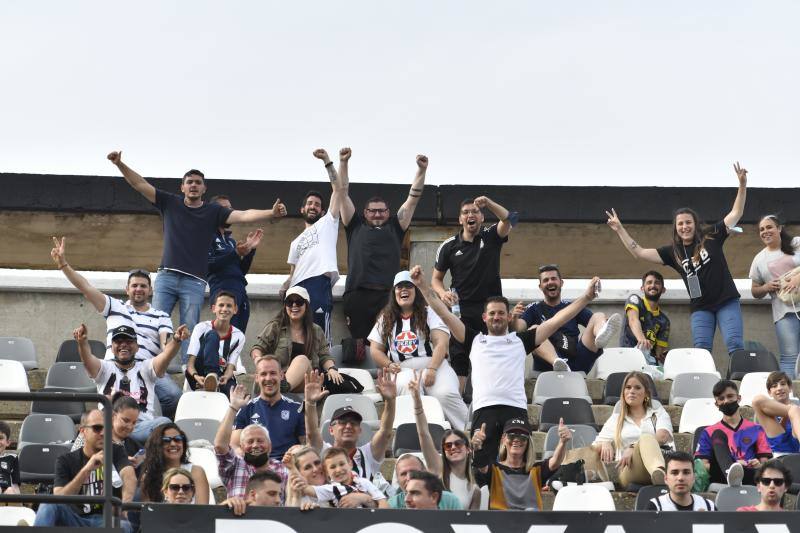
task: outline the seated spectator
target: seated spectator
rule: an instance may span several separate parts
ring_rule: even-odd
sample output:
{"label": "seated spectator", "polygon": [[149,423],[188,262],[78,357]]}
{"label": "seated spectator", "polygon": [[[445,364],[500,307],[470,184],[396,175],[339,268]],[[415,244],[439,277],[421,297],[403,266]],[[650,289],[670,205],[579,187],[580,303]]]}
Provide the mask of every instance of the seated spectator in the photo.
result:
{"label": "seated spectator", "polygon": [[160,502],[163,495],[162,490],[162,483],[166,472],[171,469],[182,469],[190,472],[194,489],[194,503],[205,505],[209,503],[209,485],[205,471],[201,466],[193,465],[188,459],[188,440],[185,433],[175,424],[170,422],[156,427],[146,441],[145,450],[145,459],[141,469],[140,489],[141,493],[141,501],[150,502]]}
{"label": "seated spectator", "polygon": [[323,371],[327,380],[341,385],[342,379],[329,352],[329,345],[322,328],[314,323],[313,314],[309,307],[310,296],[304,287],[295,286],[286,291],[284,306],[275,318],[265,325],[250,353],[254,361],[265,355],[273,355],[280,363],[281,369],[285,375],[280,384],[281,392],[302,392],[305,373],[310,370],[319,369]]}
{"label": "seated spectator", "polygon": [[694,462],[692,455],[685,452],[673,452],[666,455],[666,467],[665,482],[669,492],[661,496],[652,498],[647,505],[646,510],[657,511],[716,511],[715,503],[691,492],[695,481]]}
{"label": "seated spectator", "polygon": [[178,352],[182,340],[188,337],[188,329],[183,325],[179,327],[163,352],[151,359],[140,361],[134,360],[138,349],[136,332],[132,327],[125,325],[118,326],[111,333],[113,360],[98,360],[90,351],[87,328],[83,324],[72,333],[78,344],[79,355],[88,374],[95,382],[99,393],[110,397],[113,393],[120,391],[136,400],[140,411],[133,431],[130,436],[138,443],[143,443],[154,427],[171,421],[165,417],[156,417],[154,413],[154,403],[156,399],[154,385],[157,378],[164,376],[171,360]]}
{"label": "seated spectator", "polygon": [[248,506],[278,507],[282,507],[282,481],[280,476],[272,470],[266,470],[252,475],[249,480],[246,487],[246,496],[242,498],[229,498],[221,504],[229,507],[237,517],[244,515]]}
{"label": "seated spectator", "polygon": [[[320,503],[326,502],[335,507],[378,508],[388,508],[385,495],[374,485],[368,480],[355,474],[352,468],[352,462],[347,451],[341,448],[328,448],[323,455],[323,463],[326,475],[331,480],[328,484],[317,486],[305,486],[302,490],[305,495],[315,497]],[[344,501],[345,497],[354,494],[359,495]]]}
{"label": "seated spectator", "polygon": [[643,275],[641,288],[642,296],[635,294],[630,295],[626,301],[625,310],[626,317],[620,338],[620,347],[638,347],[645,355],[648,364],[655,365],[663,365],[668,347],[668,341],[670,329],[670,321],[659,305],[659,300],[666,290],[664,284],[664,278],[659,272],[651,270]]}
{"label": "seated spectator", "polygon": [[459,391],[458,378],[446,359],[449,342],[449,330],[439,317],[428,307],[424,298],[412,282],[408,270],[395,274],[393,289],[387,304],[380,313],[369,337],[371,355],[377,366],[397,374],[398,394],[406,394],[407,385],[415,370],[423,371],[422,392],[431,395],[439,400],[445,415],[452,427],[463,430],[467,426],[468,410]]}
{"label": "seated spectator", "polygon": [[[103,414],[100,410],[94,409],[82,415],[80,429],[84,442],[83,448],[63,454],[56,459],[53,495],[71,495],[102,496],[104,492],[104,479],[111,479],[114,496],[121,498],[123,502],[131,502],[136,486],[136,475],[128,460],[124,450],[121,446],[113,445],[113,449],[108,452],[112,454],[112,473],[104,472],[104,453],[103,446],[105,426]],[[103,504],[56,504],[44,503],[38,509],[34,526],[43,527],[65,526],[70,527],[99,527],[103,525]],[[127,520],[122,520],[122,527],[128,533],[132,533],[133,529]]]}
{"label": "seated spectator", "polygon": [[[407,508],[408,494],[407,489],[409,481],[415,473],[424,472],[436,478],[436,476],[427,472],[424,463],[415,455],[409,453],[401,455],[397,460],[395,467],[395,478],[400,489],[397,493],[389,499],[388,503],[391,508],[398,509]],[[443,487],[437,491],[436,505],[432,508],[455,510],[460,510],[464,508],[457,497],[453,494],[445,490]],[[414,500],[418,494],[412,497]]]}
{"label": "seated spectator", "polygon": [[786,373],[781,371],[776,371],[769,374],[766,385],[769,396],[759,395],[755,396],[752,403],[758,422],[766,434],[768,442],[775,457],[787,454],[800,453],[800,442],[798,438],[800,434],[800,407],[792,403],[790,399],[792,391],[792,381]]}
{"label": "seated spectator", "polygon": [[[673,442],[672,423],[670,416],[662,406],[654,407],[647,377],[644,373],[633,371],[626,376],[620,395],[619,407],[606,422],[592,445],[600,460],[605,467],[609,480],[618,481],[618,485],[624,490],[629,484],[647,485],[652,484],[659,485],[664,484],[664,461],[661,448]],[[594,463],[595,466],[586,466],[591,469],[596,467],[598,472],[603,471],[604,466]]]}
{"label": "seated spectator", "polygon": [[788,490],[792,483],[792,477],[791,472],[780,460],[770,460],[761,464],[755,475],[755,479],[761,498],[760,503],[754,506],[743,506],[738,508],[737,511],[784,511],[782,504],[784,495]]}
{"label": "seated spectator", "polygon": [[[135,441],[130,436],[135,426],[139,413],[139,406],[136,400],[119,391],[111,397],[112,409],[112,443],[120,445],[124,448],[129,460],[134,468],[138,468],[144,458],[144,449]],[[79,434],[73,443],[72,447],[72,451],[83,447],[84,443],[83,437]]]}
{"label": "seated spectator", "polygon": [[430,472],[417,470],[410,473],[406,486],[405,504],[408,509],[439,509],[442,496],[445,492],[442,480]]}
{"label": "seated spectator", "polygon": [[16,455],[4,453],[10,443],[11,429],[9,424],[4,421],[0,421],[0,493],[7,494],[19,494],[20,478],[20,471]]}
{"label": "seated spectator", "polygon": [[230,443],[234,450],[239,450],[242,430],[252,424],[257,424],[265,427],[269,433],[271,444],[270,458],[278,460],[283,457],[287,450],[295,445],[305,443],[306,433],[302,404],[281,394],[280,387],[282,376],[279,360],[271,356],[262,356],[256,363],[255,383],[259,385],[260,393],[258,397],[246,402],[236,415]]}
{"label": "seated spectator", "polygon": [[227,291],[219,291],[214,297],[211,308],[216,320],[200,322],[193,330],[187,351],[188,361],[185,376],[192,390],[201,389],[212,392],[219,390],[229,396],[230,389],[236,385],[234,373],[245,339],[244,333],[230,323],[237,312],[235,296]]}
{"label": "seated spectator", "polygon": [[[511,419],[504,425],[499,454],[499,460],[493,464],[476,470],[477,484],[489,486],[489,510],[543,510],[541,489],[554,472],[560,467],[566,452],[565,443],[572,438],[570,430],[562,422],[558,428],[559,442],[551,459],[535,463],[535,453],[531,439],[531,430],[526,419]],[[473,448],[480,450],[486,439],[485,422],[479,430],[475,431],[472,438]]]}
{"label": "seated spectator", "polygon": [[437,450],[431,435],[419,392],[419,374],[414,370],[414,377],[407,385],[414,401],[415,420],[421,449],[429,472],[441,477],[446,491],[442,499],[451,492],[457,497],[462,509],[479,509],[481,496],[479,488],[475,482],[472,461],[472,450],[469,438],[463,431],[456,429],[448,429],[443,434],[441,444],[441,456]]}
{"label": "seated spectator", "polygon": [[740,413],[739,402],[741,400],[736,383],[729,380],[721,380],[715,384],[712,391],[717,406],[723,414],[722,421],[707,427],[701,432],[695,454],[695,458],[700,458],[710,473],[711,482],[727,482],[729,486],[754,485],[756,469],[763,463],[773,456],[765,433],[762,427],[743,418]]}
{"label": "seated spectator", "polygon": [[195,484],[191,472],[183,468],[170,468],[163,474],[163,481],[161,485],[161,496],[160,501],[172,504],[190,504],[199,503],[195,497]]}
{"label": "seated spectator", "polygon": [[287,464],[290,471],[290,476],[286,493],[286,506],[305,508],[312,504],[317,505],[316,497],[310,497],[303,494],[302,490],[306,485],[317,486],[327,484],[321,458],[313,448],[306,446],[296,445],[289,450],[284,458],[284,464]]}
{"label": "seated spectator", "polygon": [[279,460],[270,458],[271,444],[269,433],[265,427],[257,424],[251,424],[242,429],[240,435],[240,454],[234,452],[230,444],[234,419],[234,415],[247,404],[249,397],[242,385],[237,385],[231,392],[230,398],[231,404],[221,422],[214,441],[214,446],[218,462],[219,475],[227,490],[227,494],[229,498],[246,496],[247,484],[251,476],[258,472],[269,470],[275,471],[281,478],[284,489],[288,475],[288,470]]}

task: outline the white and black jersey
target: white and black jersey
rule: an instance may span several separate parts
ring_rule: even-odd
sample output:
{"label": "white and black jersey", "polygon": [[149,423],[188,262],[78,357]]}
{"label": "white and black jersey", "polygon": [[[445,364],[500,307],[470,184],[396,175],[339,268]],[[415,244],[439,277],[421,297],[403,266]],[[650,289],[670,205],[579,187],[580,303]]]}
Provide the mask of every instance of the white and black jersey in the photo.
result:
{"label": "white and black jersey", "polygon": [[689,506],[683,506],[675,503],[667,493],[651,499],[646,510],[667,511],[716,511],[715,504],[711,501],[698,495],[692,494],[693,503]]}
{"label": "white and black jersey", "polygon": [[125,370],[121,369],[113,361],[101,360],[101,367],[97,375],[94,379],[100,394],[109,396],[117,391],[121,391],[135,399],[139,405],[141,419],[148,420],[154,418],[154,402],[156,398],[154,387],[157,377],[153,368],[153,358],[145,361],[138,361],[131,369]]}
{"label": "white and black jersey", "polygon": [[[391,361],[400,363],[407,359],[415,357],[432,357],[433,351],[430,339],[425,337],[423,330],[415,322],[413,315],[409,317],[402,317],[396,321],[388,339],[382,337],[383,327],[383,316],[379,317],[367,340],[381,344],[387,347],[386,353]],[[428,308],[426,320],[429,332],[437,329],[449,334],[449,330],[442,320],[432,309]]]}

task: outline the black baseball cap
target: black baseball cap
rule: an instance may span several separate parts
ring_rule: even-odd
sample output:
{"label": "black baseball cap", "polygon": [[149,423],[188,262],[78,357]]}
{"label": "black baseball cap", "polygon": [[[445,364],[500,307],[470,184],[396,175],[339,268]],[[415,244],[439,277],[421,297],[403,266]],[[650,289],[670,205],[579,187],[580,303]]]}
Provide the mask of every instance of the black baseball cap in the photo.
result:
{"label": "black baseball cap", "polygon": [[119,338],[126,338],[134,340],[137,340],[137,336],[135,330],[131,326],[125,325],[121,325],[112,330],[112,334],[111,337],[113,341]]}
{"label": "black baseball cap", "polygon": [[503,433],[511,433],[509,432],[531,434],[531,429],[528,421],[520,418],[516,418],[507,421],[503,428]]}
{"label": "black baseball cap", "polygon": [[355,418],[357,418],[360,423],[363,419],[362,415],[355,410],[352,406],[346,405],[335,410],[331,418],[331,422],[345,416],[349,416]]}

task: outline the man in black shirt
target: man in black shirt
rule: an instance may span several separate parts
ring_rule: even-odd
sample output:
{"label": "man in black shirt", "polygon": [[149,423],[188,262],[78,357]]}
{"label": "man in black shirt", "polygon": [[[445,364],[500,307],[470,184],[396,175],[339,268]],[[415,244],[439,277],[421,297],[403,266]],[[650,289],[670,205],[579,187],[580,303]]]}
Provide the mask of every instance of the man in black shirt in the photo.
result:
{"label": "man in black shirt", "polygon": [[668,341],[670,330],[670,321],[658,303],[665,291],[663,275],[656,271],[647,271],[642,278],[642,296],[635,294],[630,295],[626,301],[625,310],[626,319],[620,338],[620,347],[637,347],[645,353],[648,364],[656,365],[663,364],[668,348]]}
{"label": "man in black shirt", "polygon": [[[105,427],[103,413],[96,409],[82,415],[80,433],[85,441],[82,448],[62,455],[56,460],[54,490],[54,495],[73,495],[102,496],[104,492],[104,480],[110,478],[114,488],[114,495],[121,498],[123,502],[131,502],[136,486],[136,475],[122,446],[113,444],[113,470],[109,475],[103,471],[104,467],[103,434],[105,430],[112,430]],[[38,510],[34,525],[40,527],[66,526],[71,527],[101,527],[103,523],[102,511],[104,506],[97,504],[81,504],[73,506],[68,504],[42,504]],[[132,526],[124,519],[121,524],[126,532],[132,532]]]}
{"label": "man in black shirt", "polygon": [[15,455],[5,453],[10,441],[11,431],[9,424],[0,420],[0,493],[11,494],[19,494],[20,476],[19,468],[17,458]]}

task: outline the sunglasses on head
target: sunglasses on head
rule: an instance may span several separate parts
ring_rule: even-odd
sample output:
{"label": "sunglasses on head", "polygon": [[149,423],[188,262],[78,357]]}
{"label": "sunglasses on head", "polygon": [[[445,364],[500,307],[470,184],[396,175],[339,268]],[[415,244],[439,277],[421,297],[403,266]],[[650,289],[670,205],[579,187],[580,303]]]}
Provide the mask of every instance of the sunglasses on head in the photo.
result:
{"label": "sunglasses on head", "polygon": [[90,425],[87,425],[81,426],[86,429],[90,429],[95,433],[99,434],[100,433],[104,430],[104,425],[102,424],[94,424]]}
{"label": "sunglasses on head", "polygon": [[182,491],[186,493],[194,490],[194,484],[169,484],[168,489],[173,492],[177,492]]}
{"label": "sunglasses on head", "polygon": [[759,483],[765,486],[769,486],[772,482],[777,487],[782,487],[785,483],[785,478],[777,478],[761,477]]}
{"label": "sunglasses on head", "polygon": [[465,441],[461,439],[449,442],[445,442],[443,445],[443,449],[446,451],[450,451],[465,448]]}
{"label": "sunglasses on head", "polygon": [[162,436],[161,439],[162,443],[167,444],[172,442],[181,443],[185,441],[185,439],[183,435],[176,435],[172,436]]}
{"label": "sunglasses on head", "polygon": [[305,300],[301,298],[290,298],[285,300],[285,306],[288,307],[295,307],[293,306],[301,307],[305,304]]}

